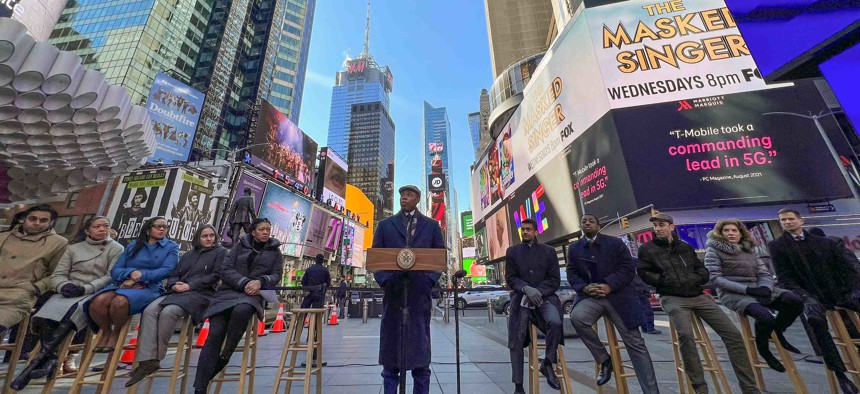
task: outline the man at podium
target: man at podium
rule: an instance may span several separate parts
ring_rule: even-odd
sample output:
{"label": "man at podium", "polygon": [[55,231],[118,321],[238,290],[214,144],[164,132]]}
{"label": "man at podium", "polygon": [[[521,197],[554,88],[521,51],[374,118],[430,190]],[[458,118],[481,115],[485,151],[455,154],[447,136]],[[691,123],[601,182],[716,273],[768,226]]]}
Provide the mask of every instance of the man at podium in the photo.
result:
{"label": "man at podium", "polygon": [[[441,276],[441,272],[429,271],[408,272],[400,271],[378,271],[373,274],[377,282],[384,292],[382,321],[381,322],[379,363],[383,366],[384,394],[394,394],[398,391],[399,373],[411,370],[414,383],[413,394],[429,394],[431,350],[430,344],[431,290]],[[416,186],[408,185],[400,188],[400,210],[397,214],[379,222],[372,245],[373,248],[435,248],[444,249],[445,245],[439,223],[417,212],[416,206],[420,200],[421,192]],[[408,275],[408,293],[407,304],[410,310],[410,315],[404,343],[408,344],[409,351],[404,353],[404,371],[399,370],[399,342],[401,330],[401,309],[403,298],[403,275]]]}

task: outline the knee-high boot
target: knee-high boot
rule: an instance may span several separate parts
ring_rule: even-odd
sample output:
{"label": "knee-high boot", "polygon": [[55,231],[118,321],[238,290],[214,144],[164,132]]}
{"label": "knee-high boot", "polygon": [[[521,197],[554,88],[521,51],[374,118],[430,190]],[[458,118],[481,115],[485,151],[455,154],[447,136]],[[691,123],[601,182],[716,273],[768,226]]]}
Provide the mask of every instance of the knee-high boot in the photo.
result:
{"label": "knee-high boot", "polygon": [[74,330],[75,326],[67,320],[62,320],[59,325],[43,338],[39,352],[12,383],[11,386],[14,390],[19,391],[26,387],[31,379],[38,379],[49,375],[56,367],[57,361],[54,353],[68,333]]}
{"label": "knee-high boot", "polygon": [[781,362],[771,353],[769,346],[769,340],[775,328],[770,322],[760,320],[755,322],[755,340],[756,348],[769,367],[778,372],[785,372],[785,369]]}

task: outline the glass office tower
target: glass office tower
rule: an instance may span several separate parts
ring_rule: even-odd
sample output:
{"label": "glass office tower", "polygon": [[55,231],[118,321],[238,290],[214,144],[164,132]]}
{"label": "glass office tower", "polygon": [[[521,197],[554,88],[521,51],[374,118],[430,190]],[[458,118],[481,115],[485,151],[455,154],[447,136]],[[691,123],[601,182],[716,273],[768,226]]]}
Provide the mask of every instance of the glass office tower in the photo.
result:
{"label": "glass office tower", "polygon": [[282,29],[275,65],[270,94],[268,100],[271,104],[285,115],[295,124],[299,124],[301,104],[307,66],[316,0],[287,0]]}
{"label": "glass office tower", "polygon": [[359,188],[375,205],[374,220],[375,225],[381,220],[394,214],[394,168],[395,146],[395,126],[384,103],[380,102],[353,104],[350,109],[349,156],[348,162],[349,170],[346,182]]}

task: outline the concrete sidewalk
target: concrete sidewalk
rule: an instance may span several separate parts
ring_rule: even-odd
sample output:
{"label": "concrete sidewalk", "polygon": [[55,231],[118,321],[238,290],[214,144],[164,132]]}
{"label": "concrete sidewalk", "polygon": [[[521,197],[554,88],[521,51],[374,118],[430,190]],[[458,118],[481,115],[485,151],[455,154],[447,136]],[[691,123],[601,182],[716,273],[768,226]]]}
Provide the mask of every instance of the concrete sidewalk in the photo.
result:
{"label": "concrete sidewalk", "polygon": [[[379,340],[379,319],[371,319],[364,325],[360,319],[341,319],[338,326],[325,326],[323,330],[324,350],[323,358],[329,365],[323,369],[323,393],[382,393],[381,367],[377,363]],[[498,315],[491,324],[484,313],[470,314],[460,319],[461,393],[512,393],[511,370],[506,342],[506,318]],[[456,393],[454,321],[446,324],[438,314],[431,323],[432,361],[431,393]],[[663,331],[662,335],[646,335],[646,341],[653,358],[661,391],[665,393],[678,393],[666,314],[658,313],[657,324]],[[590,354],[578,339],[566,338],[565,353],[575,393],[594,392],[594,364]],[[275,370],[286,334],[270,334],[260,339],[254,392],[269,393],[272,389]],[[810,392],[821,393],[828,391],[823,366],[798,360],[798,366]],[[764,375],[770,392],[795,393],[786,375],[767,370]],[[721,341],[717,337],[711,336],[733,391],[740,393]],[[811,347],[798,323],[789,330],[789,340],[802,350],[811,354]],[[167,379],[156,379],[153,392],[167,393]],[[125,378],[117,378],[110,392],[123,394]],[[54,393],[67,393],[71,381],[58,381]],[[190,390],[199,350],[195,350],[192,356],[191,376],[186,387]],[[634,378],[628,383],[631,393],[642,392]],[[614,380],[602,388],[605,394],[615,394]],[[235,384],[225,384],[222,392],[233,393],[238,389]],[[542,381],[541,393],[556,393]],[[230,367],[238,365],[241,355],[236,353]],[[291,393],[302,393],[300,385],[294,383]],[[34,386],[23,393],[37,393],[41,388]],[[172,354],[161,364],[167,366],[173,359]],[[85,393],[94,392],[94,387],[87,387]],[[407,380],[411,394],[411,375]],[[311,392],[316,392],[313,379]]]}

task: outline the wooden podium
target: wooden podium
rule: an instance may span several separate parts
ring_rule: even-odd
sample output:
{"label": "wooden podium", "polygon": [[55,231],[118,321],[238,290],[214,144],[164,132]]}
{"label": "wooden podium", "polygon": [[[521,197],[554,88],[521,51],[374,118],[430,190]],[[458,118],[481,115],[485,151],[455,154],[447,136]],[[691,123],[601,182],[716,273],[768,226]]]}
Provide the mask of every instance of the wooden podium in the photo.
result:
{"label": "wooden podium", "polygon": [[444,271],[447,267],[447,253],[446,249],[433,248],[371,248],[367,250],[366,269],[371,271],[384,270],[415,271]]}

